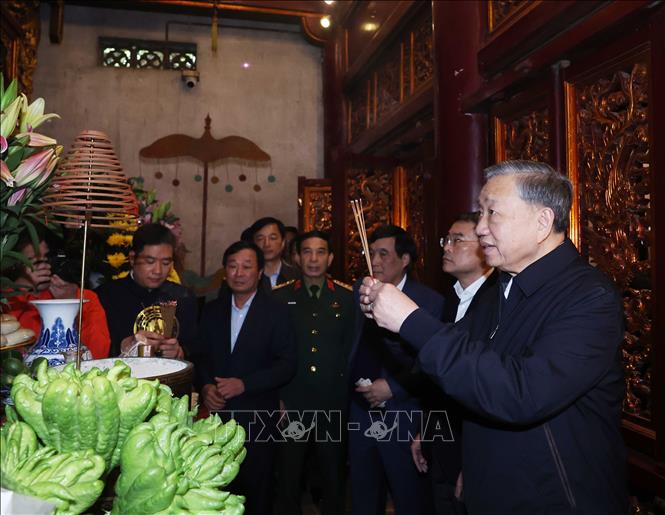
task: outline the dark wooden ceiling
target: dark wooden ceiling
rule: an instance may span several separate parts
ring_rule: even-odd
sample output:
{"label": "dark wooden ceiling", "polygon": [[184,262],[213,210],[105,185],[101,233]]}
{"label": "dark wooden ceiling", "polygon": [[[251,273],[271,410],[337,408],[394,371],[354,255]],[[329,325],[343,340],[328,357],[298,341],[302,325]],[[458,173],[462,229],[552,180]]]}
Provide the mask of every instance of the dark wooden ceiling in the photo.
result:
{"label": "dark wooden ceiling", "polygon": [[336,6],[337,1],[331,6],[320,0],[237,0],[233,1],[193,0],[66,0],[64,4],[81,5],[92,7],[126,9],[147,11],[209,16],[215,7],[219,15],[224,17],[258,19],[264,21],[271,21],[299,23],[302,17],[320,17],[326,14],[332,14]]}

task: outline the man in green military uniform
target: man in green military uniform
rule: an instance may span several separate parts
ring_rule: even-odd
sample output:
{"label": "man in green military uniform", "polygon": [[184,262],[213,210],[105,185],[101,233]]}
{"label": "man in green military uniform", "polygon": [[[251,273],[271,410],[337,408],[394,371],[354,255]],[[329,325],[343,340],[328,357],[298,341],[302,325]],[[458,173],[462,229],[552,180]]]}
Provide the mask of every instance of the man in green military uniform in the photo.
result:
{"label": "man in green military uniform", "polygon": [[301,263],[302,279],[289,281],[273,290],[274,295],[288,305],[295,330],[298,349],[298,367],[295,378],[281,390],[281,398],[283,405],[282,433],[287,440],[279,446],[277,464],[277,495],[275,506],[277,515],[296,515],[301,513],[301,478],[308,453],[314,453],[322,488],[321,510],[323,515],[344,514],[344,482],[345,452],[344,443],[348,389],[346,374],[347,361],[352,341],[354,316],[352,287],[328,278],[326,273],[333,259],[327,234],[319,231],[311,231],[300,236],[296,244]]}

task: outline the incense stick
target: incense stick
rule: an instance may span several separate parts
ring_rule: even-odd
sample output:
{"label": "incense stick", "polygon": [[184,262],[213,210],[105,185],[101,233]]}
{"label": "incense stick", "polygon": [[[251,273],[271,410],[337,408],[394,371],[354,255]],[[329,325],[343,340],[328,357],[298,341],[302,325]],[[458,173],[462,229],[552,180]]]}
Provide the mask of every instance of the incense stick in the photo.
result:
{"label": "incense stick", "polygon": [[373,276],[373,273],[370,255],[363,210],[362,207],[362,200],[351,200],[351,204],[355,220],[362,246],[370,276]]}

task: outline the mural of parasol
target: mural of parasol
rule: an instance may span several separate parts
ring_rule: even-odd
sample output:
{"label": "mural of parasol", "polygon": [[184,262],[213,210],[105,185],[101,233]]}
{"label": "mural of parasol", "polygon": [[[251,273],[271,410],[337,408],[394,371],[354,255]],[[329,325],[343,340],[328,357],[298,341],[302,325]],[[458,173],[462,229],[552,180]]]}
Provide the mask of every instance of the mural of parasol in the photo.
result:
{"label": "mural of parasol", "polygon": [[141,149],[139,153],[140,157],[148,159],[161,159],[191,157],[203,163],[203,190],[201,236],[201,251],[200,272],[201,276],[205,276],[206,242],[207,208],[208,200],[209,165],[218,161],[232,159],[246,162],[251,165],[264,164],[270,164],[271,157],[257,145],[249,139],[234,135],[215,140],[211,134],[211,119],[208,113],[205,119],[205,126],[203,135],[199,139],[183,134],[174,134],[163,137]]}

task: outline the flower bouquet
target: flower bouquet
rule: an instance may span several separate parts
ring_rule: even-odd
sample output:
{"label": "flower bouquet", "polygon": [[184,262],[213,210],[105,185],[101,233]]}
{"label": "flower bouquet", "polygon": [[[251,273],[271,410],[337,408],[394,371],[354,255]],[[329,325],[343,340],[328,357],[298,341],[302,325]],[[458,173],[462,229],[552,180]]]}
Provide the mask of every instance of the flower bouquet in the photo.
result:
{"label": "flower bouquet", "polygon": [[18,265],[30,265],[26,258],[14,248],[25,231],[28,232],[34,245],[39,245],[35,224],[49,224],[39,213],[39,199],[47,186],[63,149],[54,139],[34,131],[46,121],[53,118],[60,118],[56,113],[44,114],[45,101],[40,97],[30,104],[24,93],[19,94],[16,79],[5,89],[4,84],[4,76],[0,75],[0,108],[1,112],[0,127],[0,227],[2,236],[0,240],[0,289],[4,298],[21,292],[15,283],[5,276],[6,271]]}

